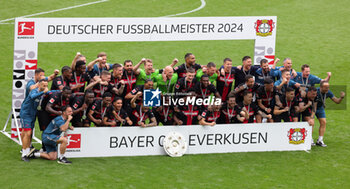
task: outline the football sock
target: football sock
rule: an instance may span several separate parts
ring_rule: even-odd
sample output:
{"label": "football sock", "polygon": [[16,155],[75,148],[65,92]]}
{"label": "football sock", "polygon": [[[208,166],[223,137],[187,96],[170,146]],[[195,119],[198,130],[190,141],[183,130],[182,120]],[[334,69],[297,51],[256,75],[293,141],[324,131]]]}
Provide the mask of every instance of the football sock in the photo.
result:
{"label": "football sock", "polygon": [[318,141],[323,141],[323,136],[319,136]]}

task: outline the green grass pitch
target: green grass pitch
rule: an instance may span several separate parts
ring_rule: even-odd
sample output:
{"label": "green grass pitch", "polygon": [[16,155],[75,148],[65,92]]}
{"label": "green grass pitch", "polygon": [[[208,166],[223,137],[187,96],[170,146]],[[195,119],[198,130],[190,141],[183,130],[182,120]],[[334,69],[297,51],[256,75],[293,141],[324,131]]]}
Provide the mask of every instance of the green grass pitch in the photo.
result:
{"label": "green grass pitch", "polygon": [[[349,110],[327,110],[327,129],[325,137],[327,148],[313,147],[310,153],[302,152],[274,152],[186,155],[180,158],[172,158],[165,156],[96,158],[75,158],[72,166],[63,166],[54,162],[38,159],[25,163],[20,160],[19,146],[4,136],[0,135],[0,188],[153,188],[350,188],[350,129]],[[300,70],[301,65],[306,63],[311,65],[311,73],[324,79],[328,71],[332,72],[331,85],[343,85],[349,88],[350,26],[349,1],[339,0],[329,1],[325,0],[311,1],[294,0],[286,1],[275,0],[261,1],[206,0],[206,7],[194,13],[182,15],[188,17],[215,16],[278,16],[276,56],[280,58],[291,57],[293,61],[293,68]],[[175,56],[182,62],[185,52],[195,53],[198,63],[205,64],[212,61],[220,65],[225,57],[232,58],[235,66],[241,64],[240,59],[245,55],[253,56],[254,41],[188,41],[180,42],[63,43],[39,43],[38,63],[49,75],[54,69],[70,64],[77,51],[87,56],[88,61],[93,60],[100,51],[107,51],[109,62],[122,63],[126,58],[137,62],[144,57],[153,59],[156,69],[168,65]],[[131,1],[111,0],[106,2],[38,16],[39,17],[157,17],[189,11],[201,6],[200,0],[135,0]],[[11,107],[12,84],[14,25],[9,21],[0,25],[0,89],[1,93],[0,108],[0,121],[4,124]],[[87,3],[94,0],[55,1],[51,0],[1,0],[0,13],[0,20]],[[315,139],[318,135],[318,122],[313,133]]]}

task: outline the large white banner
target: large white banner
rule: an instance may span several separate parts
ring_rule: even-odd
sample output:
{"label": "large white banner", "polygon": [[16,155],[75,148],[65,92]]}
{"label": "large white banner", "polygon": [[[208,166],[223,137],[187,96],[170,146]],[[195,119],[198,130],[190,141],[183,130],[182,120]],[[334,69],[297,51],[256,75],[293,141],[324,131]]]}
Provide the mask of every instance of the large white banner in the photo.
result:
{"label": "large white banner", "polygon": [[270,151],[284,151],[311,150],[312,128],[305,122],[298,122],[296,123],[272,123],[250,124],[234,124],[210,126],[201,126],[197,125],[191,126],[160,126],[148,128],[133,127],[76,128],[72,131],[69,131],[67,136],[69,140],[66,153],[66,157],[96,157],[121,156],[166,155],[162,145],[164,137],[169,133],[175,131],[181,133],[184,137],[188,146],[187,154],[216,153],[243,152]]}
{"label": "large white banner", "polygon": [[[254,63],[259,65],[260,59],[266,58],[271,64],[275,57],[275,49],[277,18],[276,16],[254,16],[252,17],[183,17],[161,18],[16,18],[15,24],[14,43],[13,76],[13,90],[12,103],[18,118],[21,105],[24,99],[26,82],[34,76],[34,70],[38,67],[37,63],[38,57],[38,43],[43,42],[106,42],[111,41],[115,42],[124,41],[174,41],[197,40],[255,40],[254,55]],[[13,130],[15,126],[13,119],[12,124]],[[16,137],[16,132],[13,131],[13,137]],[[235,50],[232,49],[233,55]]]}

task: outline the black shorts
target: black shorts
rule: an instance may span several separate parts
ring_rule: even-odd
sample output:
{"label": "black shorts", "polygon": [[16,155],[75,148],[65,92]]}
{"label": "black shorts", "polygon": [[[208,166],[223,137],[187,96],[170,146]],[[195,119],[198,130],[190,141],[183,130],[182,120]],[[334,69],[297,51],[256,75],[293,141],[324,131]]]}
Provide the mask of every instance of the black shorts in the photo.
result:
{"label": "black shorts", "polygon": [[312,109],[311,108],[307,108],[304,112],[301,113],[303,118],[308,117],[310,117],[312,113]]}
{"label": "black shorts", "polygon": [[274,122],[281,122],[283,120],[285,122],[293,122],[293,117],[290,113],[289,115],[288,112],[285,112],[279,115],[273,115],[273,118]]}
{"label": "black shorts", "polygon": [[46,111],[42,110],[38,110],[37,113],[38,120],[40,131],[44,131],[50,123],[51,122],[53,118],[48,115],[50,114]]}

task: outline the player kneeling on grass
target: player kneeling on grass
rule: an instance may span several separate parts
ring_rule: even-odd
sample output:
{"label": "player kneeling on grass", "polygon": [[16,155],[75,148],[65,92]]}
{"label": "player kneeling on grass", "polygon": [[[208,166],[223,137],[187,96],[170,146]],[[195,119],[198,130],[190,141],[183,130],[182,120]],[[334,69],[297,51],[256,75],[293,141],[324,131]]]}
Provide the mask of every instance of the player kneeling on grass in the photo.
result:
{"label": "player kneeling on grass", "polygon": [[57,158],[57,145],[60,144],[60,155],[57,162],[61,164],[71,164],[72,162],[67,160],[65,156],[66,147],[68,142],[66,137],[62,136],[60,134],[68,129],[73,130],[75,128],[73,126],[69,126],[69,122],[71,121],[73,112],[72,108],[68,106],[66,106],[62,108],[62,115],[57,117],[53,119],[45,130],[42,135],[42,141],[45,146],[46,150],[46,152],[41,152],[43,153],[38,152],[34,153],[34,157],[39,157],[50,160],[56,160]]}
{"label": "player kneeling on grass", "polygon": [[203,108],[203,110],[201,110],[199,115],[198,116],[199,124],[203,126],[208,126],[206,125],[213,126],[215,125],[217,121],[220,116],[220,113],[221,105],[209,105],[208,108]]}

